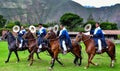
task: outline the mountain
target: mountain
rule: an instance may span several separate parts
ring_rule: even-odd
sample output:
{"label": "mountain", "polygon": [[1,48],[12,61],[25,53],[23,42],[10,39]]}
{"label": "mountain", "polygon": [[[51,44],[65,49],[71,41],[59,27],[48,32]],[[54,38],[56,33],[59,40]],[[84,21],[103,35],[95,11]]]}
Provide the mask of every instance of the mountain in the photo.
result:
{"label": "mountain", "polygon": [[92,15],[95,20],[98,21],[107,21],[114,22],[118,24],[120,27],[120,4],[117,4],[113,6],[108,7],[94,8],[90,8],[90,7],[88,8],[84,7],[77,3],[72,1],[73,0],[0,0],[0,14],[4,16],[6,18],[10,20],[18,20],[24,23],[30,23],[30,24],[42,22],[42,23],[55,22],[59,22],[60,17],[64,14],[64,13],[69,12],[77,14],[81,17],[84,18],[84,22],[86,22],[89,16]]}

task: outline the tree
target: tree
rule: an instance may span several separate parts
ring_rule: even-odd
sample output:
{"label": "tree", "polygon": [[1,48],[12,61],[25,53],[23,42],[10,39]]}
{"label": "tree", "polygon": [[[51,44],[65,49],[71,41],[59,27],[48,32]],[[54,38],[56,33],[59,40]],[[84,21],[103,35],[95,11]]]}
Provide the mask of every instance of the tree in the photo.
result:
{"label": "tree", "polygon": [[116,23],[106,22],[102,22],[100,25],[102,29],[107,30],[114,30],[118,29],[117,26],[117,24]]}
{"label": "tree", "polygon": [[72,30],[74,26],[75,27],[79,25],[80,27],[82,20],[83,22],[83,18],[82,18],[79,16],[75,14],[71,13],[65,13],[60,19],[61,24],[67,26],[69,30]]}
{"label": "tree", "polygon": [[0,28],[3,28],[7,20],[2,17],[4,16],[0,15]]}
{"label": "tree", "polygon": [[89,24],[93,25],[92,26],[91,30],[96,28],[95,27],[96,22],[93,20],[89,20],[89,22],[88,20],[84,26],[85,28],[85,25]]}

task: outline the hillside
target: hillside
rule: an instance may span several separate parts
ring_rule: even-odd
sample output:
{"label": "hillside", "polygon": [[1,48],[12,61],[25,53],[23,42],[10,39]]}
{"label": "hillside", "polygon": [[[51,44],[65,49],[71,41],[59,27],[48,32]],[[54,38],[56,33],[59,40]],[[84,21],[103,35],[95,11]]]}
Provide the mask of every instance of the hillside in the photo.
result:
{"label": "hillside", "polygon": [[84,18],[84,21],[85,23],[90,14],[92,14],[93,18],[97,21],[101,20],[102,21],[106,21],[115,22],[120,25],[120,4],[115,5],[110,7],[94,8],[86,8],[77,3],[72,1],[73,0],[0,0],[0,14],[4,16],[6,18],[10,20],[18,20],[24,23],[30,23],[30,24],[42,22],[42,23],[53,22],[59,22],[59,19],[64,13],[69,12],[75,13],[79,15],[80,17]]}

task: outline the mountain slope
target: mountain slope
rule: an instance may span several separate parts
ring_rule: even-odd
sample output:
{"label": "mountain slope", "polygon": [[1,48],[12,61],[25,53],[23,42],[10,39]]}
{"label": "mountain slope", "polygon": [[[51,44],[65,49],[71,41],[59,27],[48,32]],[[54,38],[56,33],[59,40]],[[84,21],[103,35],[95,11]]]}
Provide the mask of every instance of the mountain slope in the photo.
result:
{"label": "mountain slope", "polygon": [[116,22],[120,27],[120,4],[118,4],[114,6],[109,7],[95,8],[86,8],[77,3],[72,1],[73,0],[0,0],[0,14],[4,16],[6,18],[10,20],[18,20],[24,23],[30,23],[30,24],[42,22],[42,23],[53,22],[59,22],[60,17],[65,13],[68,12],[76,13],[77,14],[81,17],[84,18],[84,22],[86,22],[88,17],[89,17],[90,14],[92,14],[94,19],[97,21],[101,20],[104,21]]}

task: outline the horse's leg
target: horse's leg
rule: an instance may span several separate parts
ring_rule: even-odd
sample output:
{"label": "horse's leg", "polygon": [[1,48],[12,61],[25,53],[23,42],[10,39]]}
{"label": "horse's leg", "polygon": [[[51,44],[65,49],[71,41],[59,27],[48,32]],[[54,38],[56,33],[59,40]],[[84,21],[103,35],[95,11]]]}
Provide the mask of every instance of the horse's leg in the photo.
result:
{"label": "horse's leg", "polygon": [[[30,59],[30,53],[27,60],[29,61]],[[31,53],[31,52],[28,48],[28,52]]]}
{"label": "horse's leg", "polygon": [[82,61],[81,51],[79,51],[79,57],[80,61],[79,66],[81,65]]}
{"label": "horse's leg", "polygon": [[110,52],[111,51],[107,51],[107,53],[111,59],[110,67],[114,67],[115,58],[115,54]]}
{"label": "horse's leg", "polygon": [[51,63],[52,65],[52,60],[54,56],[53,52],[51,50],[47,50],[51,57],[50,65]]}
{"label": "horse's leg", "polygon": [[59,64],[63,66],[63,63],[59,61],[58,56],[56,59]]}
{"label": "horse's leg", "polygon": [[19,62],[20,61],[17,51],[14,51],[15,54],[17,58],[17,62]]}
{"label": "horse's leg", "polygon": [[30,54],[30,58],[31,60],[29,65],[31,66],[33,63],[34,58],[33,60],[34,50],[32,50],[32,52]]}
{"label": "horse's leg", "polygon": [[91,54],[90,57],[90,61],[89,62],[93,65],[97,66],[97,64],[93,63],[92,60],[95,55],[96,54]]}
{"label": "horse's leg", "polygon": [[6,61],[5,62],[5,63],[9,62],[9,59],[11,55],[12,51],[9,51],[8,57]]}
{"label": "horse's leg", "polygon": [[[82,60],[81,51],[72,51],[72,55],[73,53],[75,55],[74,64],[80,66],[82,62]],[[78,59],[80,59],[80,63],[78,65]]]}
{"label": "horse's leg", "polygon": [[41,60],[41,58],[40,58],[38,53],[36,51],[37,58]]}
{"label": "horse's leg", "polygon": [[52,63],[50,67],[48,68],[51,69],[52,69],[54,65],[56,59],[58,55],[58,51],[54,50],[53,54],[54,52],[54,55],[52,59]]}
{"label": "horse's leg", "polygon": [[84,68],[87,69],[89,67],[90,63],[94,65],[97,65],[93,63],[92,60],[95,54],[88,54],[88,63],[86,67]]}
{"label": "horse's leg", "polygon": [[74,63],[76,65],[78,65],[78,58],[79,57],[75,56]]}

